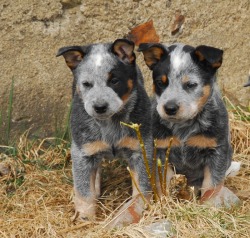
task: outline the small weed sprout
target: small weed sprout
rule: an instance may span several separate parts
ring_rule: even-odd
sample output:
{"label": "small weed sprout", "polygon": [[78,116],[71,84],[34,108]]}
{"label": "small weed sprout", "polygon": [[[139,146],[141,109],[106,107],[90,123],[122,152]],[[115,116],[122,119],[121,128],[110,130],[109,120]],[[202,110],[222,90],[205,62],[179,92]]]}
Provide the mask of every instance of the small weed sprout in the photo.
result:
{"label": "small weed sprout", "polygon": [[[134,123],[128,124],[123,122],[119,122],[123,125],[135,130],[138,139],[140,144],[145,165],[147,174],[152,188],[154,201],[157,202],[159,199],[159,192],[157,191],[156,178],[156,164],[159,178],[161,193],[165,195],[167,195],[167,191],[166,180],[168,164],[168,160],[173,139],[172,137],[170,140],[169,145],[166,154],[166,160],[164,166],[164,173],[162,176],[162,165],[161,160],[156,158],[157,154],[156,155],[157,145],[157,140],[154,140],[154,153],[153,157],[152,172],[150,169],[145,148],[145,145],[141,135],[140,128],[141,125],[135,124]],[[127,168],[130,174],[132,181],[137,189],[142,198],[145,204],[146,200],[144,196],[141,192],[138,185],[136,183],[136,179],[135,181],[134,177],[129,168]]]}

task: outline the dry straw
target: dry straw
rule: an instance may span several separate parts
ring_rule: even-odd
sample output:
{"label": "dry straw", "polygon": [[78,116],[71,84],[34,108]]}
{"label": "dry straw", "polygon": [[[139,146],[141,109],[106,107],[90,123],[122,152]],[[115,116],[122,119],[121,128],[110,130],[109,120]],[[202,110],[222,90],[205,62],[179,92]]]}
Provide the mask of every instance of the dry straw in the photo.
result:
{"label": "dry straw", "polygon": [[[250,144],[249,137],[250,133],[249,112],[233,107],[230,111],[231,139],[235,152],[233,160],[241,161],[242,165],[239,175],[226,179],[226,185],[241,198],[242,204],[238,207],[227,209],[202,206],[193,201],[179,202],[167,196],[154,203],[145,213],[139,224],[132,224],[127,227],[111,231],[103,228],[117,209],[126,201],[131,191],[131,180],[125,164],[118,161],[104,162],[102,172],[103,183],[102,188],[102,195],[98,202],[98,212],[96,221],[83,223],[77,220],[73,222],[71,218],[74,214],[72,199],[72,179],[70,154],[67,142],[62,140],[60,144],[51,146],[57,138],[48,138],[31,144],[27,139],[27,134],[22,136],[14,153],[0,153],[0,162],[5,169],[5,174],[0,172],[0,237],[16,238],[63,237],[94,237],[110,238],[133,237],[154,237],[146,232],[145,226],[160,220],[169,220],[172,224],[174,236],[187,238],[214,237],[250,237],[250,172],[250,163],[249,152]],[[13,148],[6,148],[0,147],[1,151],[13,151]]]}

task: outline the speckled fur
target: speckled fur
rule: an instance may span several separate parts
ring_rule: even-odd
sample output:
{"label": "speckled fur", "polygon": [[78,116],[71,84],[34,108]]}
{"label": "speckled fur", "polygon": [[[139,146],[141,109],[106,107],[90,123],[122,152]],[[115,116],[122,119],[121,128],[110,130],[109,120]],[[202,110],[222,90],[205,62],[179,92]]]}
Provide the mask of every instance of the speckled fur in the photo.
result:
{"label": "speckled fur", "polygon": [[[222,51],[215,48],[204,46],[200,46],[196,48],[187,45],[177,44],[169,46],[162,44],[141,44],[138,50],[143,52],[146,63],[153,72],[153,81],[155,89],[155,97],[152,104],[153,122],[153,135],[155,139],[162,140],[173,137],[173,136],[179,140],[179,145],[173,145],[170,151],[169,161],[178,173],[186,175],[189,185],[201,187],[204,179],[204,171],[207,166],[211,174],[211,187],[220,184],[224,179],[226,170],[231,164],[232,151],[230,141],[228,117],[227,112],[216,84],[216,72],[222,62]],[[168,115],[165,110],[166,105],[173,105],[177,111],[174,115]],[[164,148],[158,148],[157,155],[164,162],[167,146]],[[198,138],[205,138],[206,145],[202,146]],[[166,84],[161,80],[164,74],[168,80]]]}
{"label": "speckled fur", "polygon": [[[146,193],[150,191],[148,179],[143,161],[141,150],[139,146],[134,151],[132,146],[123,147],[119,146],[119,142],[124,138],[132,138],[137,139],[135,131],[127,127],[121,125],[120,122],[133,123],[141,124],[141,130],[142,136],[145,142],[148,158],[152,158],[153,142],[152,137],[151,122],[150,101],[145,91],[143,84],[143,79],[140,71],[135,62],[135,55],[133,51],[134,47],[133,43],[126,40],[118,40],[113,43],[103,44],[96,44],[85,46],[81,46],[65,47],[60,49],[58,55],[63,55],[72,70],[74,76],[73,99],[73,104],[71,116],[71,121],[72,143],[71,150],[73,165],[73,171],[74,187],[81,197],[88,201],[88,198],[96,199],[95,189],[91,188],[91,176],[95,174],[103,158],[111,159],[115,158],[124,159],[128,162],[129,167],[138,175],[138,181],[141,192]],[[107,110],[103,113],[99,113],[95,111],[95,106],[101,106],[107,104]],[[95,142],[100,142],[100,148],[91,148],[87,151],[86,146]],[[114,85],[110,85],[111,75],[114,79]],[[130,87],[126,89],[128,80],[131,80]],[[97,153],[89,154],[91,149]],[[127,95],[125,100],[123,95]]]}

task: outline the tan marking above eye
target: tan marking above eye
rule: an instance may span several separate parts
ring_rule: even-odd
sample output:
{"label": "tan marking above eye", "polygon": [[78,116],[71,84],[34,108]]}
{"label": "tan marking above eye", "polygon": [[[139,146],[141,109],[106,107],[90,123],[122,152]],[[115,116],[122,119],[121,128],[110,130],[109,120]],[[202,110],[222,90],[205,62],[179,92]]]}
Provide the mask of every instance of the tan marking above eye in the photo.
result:
{"label": "tan marking above eye", "polygon": [[200,111],[203,106],[207,101],[210,95],[211,87],[208,85],[207,85],[203,87],[203,93],[202,97],[199,98],[197,103],[199,111]]}
{"label": "tan marking above eye", "polygon": [[203,135],[195,135],[197,136],[193,136],[189,138],[188,139],[185,144],[189,146],[203,148],[215,148],[217,146],[217,142],[216,138],[210,138]]}
{"label": "tan marking above eye", "polygon": [[166,75],[162,75],[161,79],[164,84],[166,84],[168,80],[167,76]]}
{"label": "tan marking above eye", "polygon": [[106,151],[110,149],[110,145],[103,141],[93,141],[95,142],[91,142],[89,143],[83,144],[82,148],[85,154],[88,156],[94,155],[100,152]]}
{"label": "tan marking above eye", "polygon": [[116,145],[117,147],[131,149],[129,150],[136,151],[140,149],[140,147],[139,140],[135,138],[131,137],[125,137],[121,139]]}
{"label": "tan marking above eye", "polygon": [[182,83],[184,84],[189,82],[190,80],[188,76],[186,75],[185,74],[182,78]]}
{"label": "tan marking above eye", "polygon": [[[171,137],[168,137],[164,139],[157,139],[156,142],[156,147],[160,149],[164,149],[168,148]],[[179,138],[175,136],[174,135],[171,147],[176,147],[181,145],[181,142]]]}

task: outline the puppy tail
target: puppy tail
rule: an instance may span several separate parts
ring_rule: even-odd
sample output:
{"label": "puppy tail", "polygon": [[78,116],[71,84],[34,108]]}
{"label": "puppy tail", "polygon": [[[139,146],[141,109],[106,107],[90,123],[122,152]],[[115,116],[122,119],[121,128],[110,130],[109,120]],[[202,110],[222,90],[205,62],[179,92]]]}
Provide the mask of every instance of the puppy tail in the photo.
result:
{"label": "puppy tail", "polygon": [[230,166],[226,172],[225,177],[232,177],[237,175],[240,169],[241,163],[241,162],[232,161]]}

